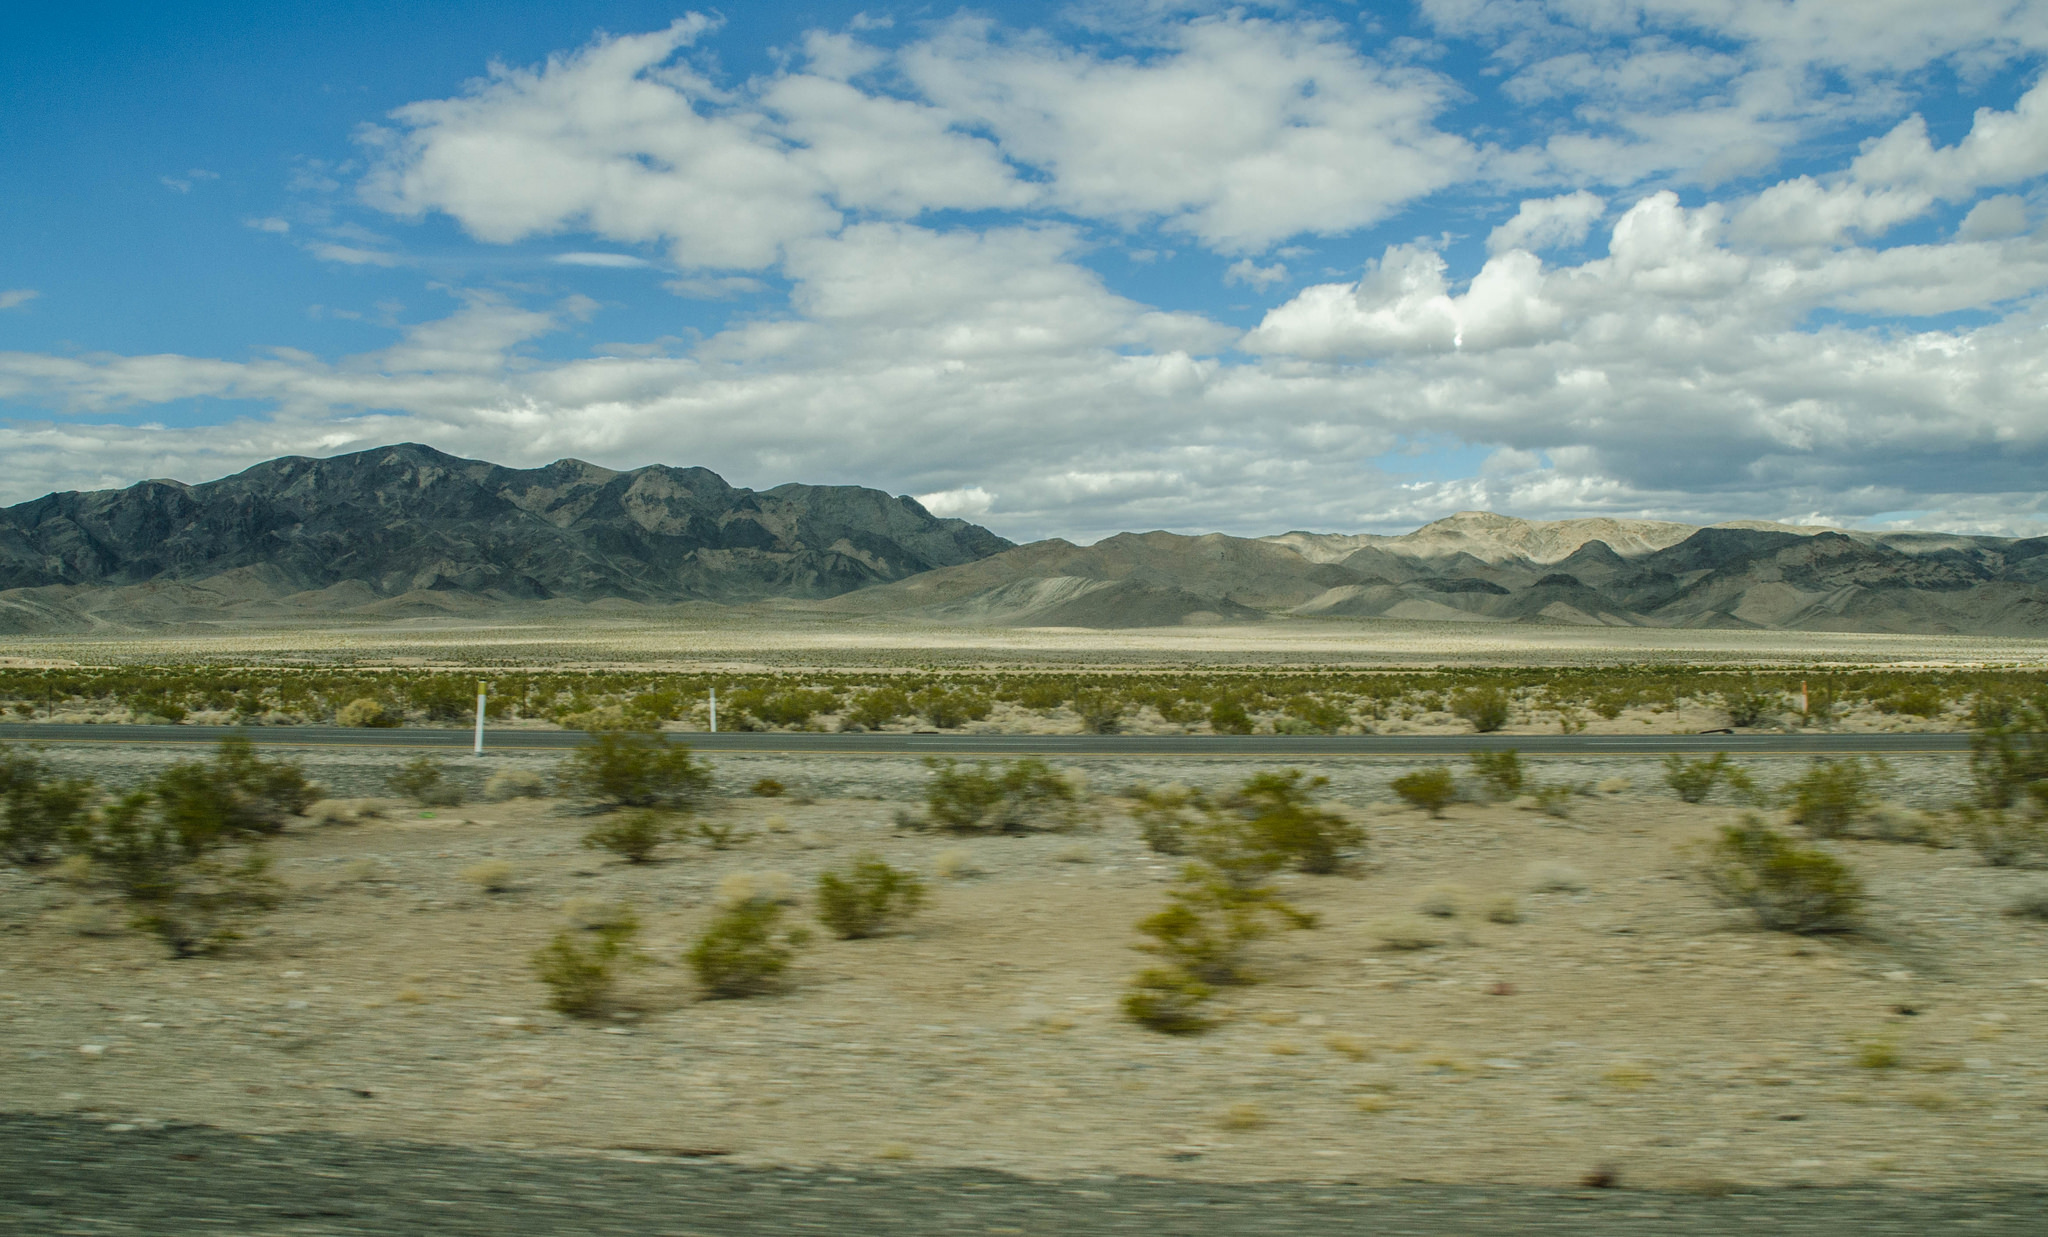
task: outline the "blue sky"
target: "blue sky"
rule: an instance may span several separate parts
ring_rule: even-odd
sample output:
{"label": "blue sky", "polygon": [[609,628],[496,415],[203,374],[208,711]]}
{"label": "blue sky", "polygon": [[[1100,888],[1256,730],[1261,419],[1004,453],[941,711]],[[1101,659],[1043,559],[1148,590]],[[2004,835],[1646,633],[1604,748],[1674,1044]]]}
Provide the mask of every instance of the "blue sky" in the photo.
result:
{"label": "blue sky", "polygon": [[2038,534],[2048,405],[2039,295],[2048,282],[2042,178],[2048,175],[2048,7],[2011,1],[1541,0],[1221,6],[1140,1],[1058,6],[763,5],[714,10],[639,3],[79,6],[0,21],[0,502],[163,475],[201,481],[282,453],[328,454],[404,439],[522,466],[570,454],[606,465],[704,464],[740,484],[855,482],[912,494],[1013,536],[1091,538],[1120,529],[1395,531],[1467,507],[1551,517],[1754,518]]}

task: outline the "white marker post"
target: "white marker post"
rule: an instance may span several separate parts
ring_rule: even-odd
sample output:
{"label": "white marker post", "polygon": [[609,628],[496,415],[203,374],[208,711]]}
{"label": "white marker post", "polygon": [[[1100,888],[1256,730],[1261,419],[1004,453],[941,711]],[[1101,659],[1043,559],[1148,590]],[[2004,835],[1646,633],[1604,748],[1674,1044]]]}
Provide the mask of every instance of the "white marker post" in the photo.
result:
{"label": "white marker post", "polygon": [[709,731],[713,734],[717,733],[717,701],[716,690],[713,686],[709,691]]}
{"label": "white marker post", "polygon": [[474,755],[481,756],[483,752],[486,700],[486,683],[480,680],[477,686],[477,693],[474,738]]}

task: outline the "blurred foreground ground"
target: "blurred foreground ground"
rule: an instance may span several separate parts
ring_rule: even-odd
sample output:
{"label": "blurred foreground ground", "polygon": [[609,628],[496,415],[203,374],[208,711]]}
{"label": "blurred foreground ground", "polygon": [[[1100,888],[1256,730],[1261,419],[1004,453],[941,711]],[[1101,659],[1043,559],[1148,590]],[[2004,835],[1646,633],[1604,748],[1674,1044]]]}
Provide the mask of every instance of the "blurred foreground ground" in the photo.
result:
{"label": "blurred foreground ground", "polygon": [[[2038,875],[1986,868],[1970,850],[1857,840],[1838,845],[1873,893],[1865,932],[1820,940],[1766,933],[1704,896],[1686,848],[1737,813],[1673,799],[1651,761],[1531,761],[1538,782],[1608,783],[1558,819],[1504,805],[1457,805],[1440,821],[1384,801],[1387,762],[1329,762],[1334,801],[1371,831],[1370,845],[1345,875],[1285,878],[1286,894],[1324,922],[1257,947],[1264,983],[1225,994],[1220,1028],[1191,1040],[1146,1033],[1117,1014],[1137,919],[1160,906],[1175,864],[1144,849],[1116,793],[1135,780],[1225,785],[1261,767],[1250,761],[1091,762],[1091,818],[1074,833],[964,839],[897,827],[924,773],[917,763],[720,757],[722,787],[781,777],[803,800],[734,797],[711,810],[744,834],[729,850],[679,843],[637,868],[577,845],[589,822],[544,799],[325,818],[292,828],[275,847],[291,895],[251,939],[216,957],[174,962],[52,875],[0,874],[0,1102],[6,1138],[73,1157],[46,1174],[9,1149],[1,1214],[41,1233],[89,1215],[167,1234],[164,1190],[214,1198],[222,1224],[250,1233],[402,1232],[406,1213],[442,1232],[770,1232],[807,1215],[826,1231],[1293,1232],[1387,1214],[1384,1232],[1542,1231],[1732,1232],[1749,1218],[1773,1231],[1925,1232],[1956,1216],[2031,1215],[2048,1180],[2048,926],[2002,913]],[[804,919],[815,874],[867,848],[933,879],[932,905],[892,937],[812,943],[780,996],[702,1001],[678,957],[735,873],[787,884]],[[652,964],[627,975],[619,1018],[582,1022],[551,1013],[526,961],[577,898],[632,900]],[[1901,762],[1898,798],[1930,807],[1961,793],[1960,758]],[[339,789],[369,794],[374,756],[338,752],[310,770]],[[512,865],[512,889],[486,894],[462,874],[484,859]],[[699,1227],[668,1199],[708,1191],[728,1218]],[[1436,945],[1390,948],[1389,922],[1431,927]],[[325,1199],[362,1209],[338,1216],[261,1210]],[[1603,1168],[1623,1187],[1573,1198],[1586,1174]],[[917,1204],[926,1229],[872,1219]],[[969,859],[953,880],[934,875],[955,848]],[[1517,921],[1497,924],[1484,910],[1512,897]],[[1423,900],[1449,901],[1452,915],[1416,918]],[[1798,768],[1755,768],[1771,784]]]}

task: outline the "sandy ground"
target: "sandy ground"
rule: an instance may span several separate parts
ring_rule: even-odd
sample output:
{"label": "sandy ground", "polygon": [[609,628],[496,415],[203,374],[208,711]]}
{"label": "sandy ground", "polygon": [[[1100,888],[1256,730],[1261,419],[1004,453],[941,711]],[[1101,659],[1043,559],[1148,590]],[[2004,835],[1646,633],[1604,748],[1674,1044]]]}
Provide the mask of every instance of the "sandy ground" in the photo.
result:
{"label": "sandy ground", "polygon": [[540,666],[753,671],[778,668],[1137,666],[1188,668],[1222,665],[1275,666],[1602,665],[1648,663],[1949,666],[2040,665],[2048,661],[2048,640],[2037,638],[1633,628],[1583,628],[1388,620],[1274,619],[1255,624],[1127,630],[968,628],[895,621],[824,619],[787,611],[693,612],[670,618],[584,616],[575,622],[424,619],[350,625],[281,627],[224,623],[174,635],[10,636],[7,653],[18,664],[224,661],[413,664],[469,667]]}
{"label": "sandy ground", "polygon": [[[245,1131],[317,1130],[454,1143],[722,1154],[741,1164],[988,1166],[1048,1177],[1110,1172],[1239,1180],[1310,1178],[1564,1184],[1603,1164],[1644,1188],[1867,1182],[1926,1187],[2048,1180],[2048,927],[2000,913],[2030,876],[1981,867],[1969,852],[1871,843],[1841,845],[1874,893],[1866,933],[1808,941],[1763,932],[1706,900],[1683,850],[1733,814],[1641,791],[1584,797],[1565,822],[1504,806],[1462,806],[1438,821],[1335,787],[1373,837],[1351,873],[1287,879],[1286,891],[1324,926],[1267,940],[1257,954],[1267,982],[1227,994],[1224,1026],[1198,1039],[1163,1038],[1122,1020],[1115,1000],[1138,965],[1131,924],[1160,904],[1173,867],[1143,849],[1115,799],[1098,798],[1090,826],[1071,834],[965,840],[895,828],[896,779],[870,776],[881,797],[725,801],[714,810],[748,832],[731,850],[677,844],[656,866],[632,867],[577,845],[586,821],[538,800],[294,828],[275,847],[292,895],[252,939],[214,958],[170,962],[147,938],[80,935],[83,895],[49,876],[0,871],[0,1109],[135,1122],[200,1121]],[[786,874],[805,918],[811,880],[866,847],[927,874],[954,847],[968,848],[981,875],[934,882],[933,904],[901,933],[872,941],[815,940],[780,996],[702,1001],[679,957],[731,872]],[[592,1024],[551,1014],[526,962],[576,898],[629,899],[641,909],[649,964],[628,975],[622,1017]],[[1434,889],[1459,907],[1437,948],[1398,952],[1378,932]],[[461,875],[484,858],[514,866],[515,889],[487,895]],[[1532,863],[1577,868],[1582,890],[1534,890]],[[1504,894],[1516,898],[1521,922],[1490,923],[1478,909]],[[1216,780],[1216,766],[1183,761],[1183,781]],[[1897,1064],[1866,1068],[1870,1044],[1887,1045]]]}

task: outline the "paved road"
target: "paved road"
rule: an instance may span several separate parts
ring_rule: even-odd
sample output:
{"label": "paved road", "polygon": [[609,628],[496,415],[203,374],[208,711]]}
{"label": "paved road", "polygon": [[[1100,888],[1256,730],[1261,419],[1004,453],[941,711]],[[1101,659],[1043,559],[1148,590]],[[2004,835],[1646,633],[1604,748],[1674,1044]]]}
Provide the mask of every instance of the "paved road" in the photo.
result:
{"label": "paved road", "polygon": [[[1322,759],[1345,756],[1420,758],[1513,748],[1527,754],[1560,754],[1580,756],[1726,752],[1739,755],[1936,754],[1968,751],[1968,734],[1741,734],[1350,736],[1219,736],[728,733],[689,733],[673,736],[701,751],[788,754],[1010,756],[1199,756]],[[280,747],[471,748],[470,730],[414,728],[254,727],[239,731],[260,744]],[[0,723],[0,739],[48,743],[209,744],[239,730],[230,727]],[[498,730],[487,733],[486,750],[562,749],[588,742],[588,735],[575,731]]]}
{"label": "paved road", "polygon": [[1449,1237],[1483,1232],[1581,1237],[1640,1234],[1913,1237],[1931,1233],[2041,1234],[2048,1189],[1993,1184],[1965,1193],[1868,1189],[1815,1189],[1706,1194],[1589,1190],[1407,1185],[1380,1188],[1302,1183],[1227,1185],[1132,1178],[1037,1182],[986,1171],[909,1168],[891,1172],[754,1169],[702,1162],[551,1155],[380,1142],[311,1133],[256,1137],[189,1125],[149,1130],[64,1118],[0,1115],[0,1231],[28,1234],[143,1234],[154,1237],[233,1233],[249,1237],[555,1237],[559,1236],[769,1237],[797,1233],[923,1237],[1000,1233],[1063,1237],[1219,1237],[1245,1235]]}

